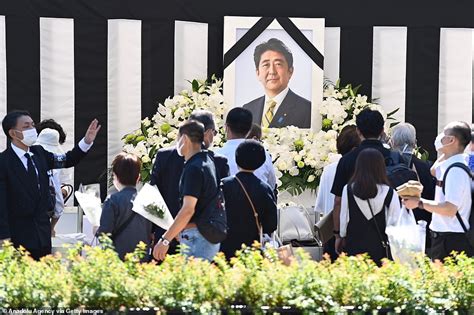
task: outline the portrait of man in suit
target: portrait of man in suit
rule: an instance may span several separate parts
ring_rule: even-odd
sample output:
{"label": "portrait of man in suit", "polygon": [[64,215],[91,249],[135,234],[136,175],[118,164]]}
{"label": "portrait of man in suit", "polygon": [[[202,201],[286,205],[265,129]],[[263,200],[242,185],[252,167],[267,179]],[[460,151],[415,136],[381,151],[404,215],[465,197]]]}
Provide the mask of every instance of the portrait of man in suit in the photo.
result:
{"label": "portrait of man in suit", "polygon": [[277,128],[288,126],[294,126],[302,128],[311,128],[311,102],[293,92],[289,86],[294,70],[292,53],[282,41],[276,38],[272,38],[267,41],[260,44],[254,49],[254,60],[257,78],[264,88],[264,95],[249,102],[242,106],[251,111],[253,115],[253,121],[263,127]]}

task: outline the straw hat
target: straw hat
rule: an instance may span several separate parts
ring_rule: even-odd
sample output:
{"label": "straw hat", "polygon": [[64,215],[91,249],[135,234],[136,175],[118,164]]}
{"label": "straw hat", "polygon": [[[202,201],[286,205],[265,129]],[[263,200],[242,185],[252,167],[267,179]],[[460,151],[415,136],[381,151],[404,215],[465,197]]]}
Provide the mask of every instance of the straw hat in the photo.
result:
{"label": "straw hat", "polygon": [[40,133],[35,144],[38,145],[42,146],[45,150],[50,152],[54,154],[64,154],[64,152],[61,148],[59,142],[59,132],[56,130],[48,128],[44,128]]}

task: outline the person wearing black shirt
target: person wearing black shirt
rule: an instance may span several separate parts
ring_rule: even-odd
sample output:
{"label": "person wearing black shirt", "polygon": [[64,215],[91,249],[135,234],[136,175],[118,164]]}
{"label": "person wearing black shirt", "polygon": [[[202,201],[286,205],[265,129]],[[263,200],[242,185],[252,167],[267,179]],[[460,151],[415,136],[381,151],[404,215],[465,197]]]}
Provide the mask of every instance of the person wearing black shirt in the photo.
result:
{"label": "person wearing black shirt", "polygon": [[[240,171],[234,176],[223,179],[223,189],[226,206],[228,230],[228,235],[221,245],[221,250],[228,259],[234,256],[236,251],[240,249],[243,243],[250,247],[256,241],[260,241],[259,229],[261,226],[263,234],[271,234],[276,230],[277,224],[277,209],[276,200],[271,187],[253,174],[253,171],[259,168],[265,161],[266,157],[264,148],[257,140],[246,140],[239,145],[236,150],[236,161]],[[242,186],[242,184],[248,194],[257,214],[256,218],[253,208]]]}
{"label": "person wearing black shirt", "polygon": [[196,222],[199,217],[207,206],[216,198],[219,189],[214,160],[208,152],[202,149],[202,143],[204,139],[204,125],[194,120],[187,120],[179,129],[177,147],[177,153],[184,157],[185,165],[179,183],[179,195],[181,199],[181,208],[176,216],[174,221],[170,228],[166,231],[155,246],[153,253],[154,258],[160,261],[165,259],[171,240],[179,236],[180,243],[186,245],[185,255],[211,260],[219,250],[219,244],[214,244],[205,239],[199,231]]}
{"label": "person wearing black shirt", "polygon": [[[179,183],[184,166],[184,158],[177,153],[176,147],[161,149],[157,152],[151,175],[150,182],[151,185],[156,185],[163,197],[173,217],[176,216],[180,209]],[[203,144],[203,149],[208,149],[211,145],[217,132],[213,116],[211,112],[202,110],[198,110],[191,114],[190,118],[203,124],[205,129]],[[229,176],[229,167],[226,157],[215,153],[211,151],[207,151],[214,159],[217,172],[217,177],[219,181],[223,178]],[[158,240],[165,231],[158,226],[154,226],[154,230],[155,240]],[[175,253],[177,248],[177,242],[172,240],[168,253],[171,254]]]}
{"label": "person wearing black shirt", "polygon": [[341,253],[343,248],[343,239],[339,236],[340,226],[340,220],[341,198],[344,186],[348,183],[354,172],[357,158],[360,152],[367,148],[373,148],[381,152],[385,159],[390,158],[390,150],[384,147],[382,142],[379,139],[384,130],[384,119],[380,112],[370,109],[365,109],[357,115],[356,120],[357,131],[362,140],[361,144],[356,148],[342,157],[338,164],[334,181],[331,191],[335,196],[333,215],[335,242],[335,248],[337,253]]}

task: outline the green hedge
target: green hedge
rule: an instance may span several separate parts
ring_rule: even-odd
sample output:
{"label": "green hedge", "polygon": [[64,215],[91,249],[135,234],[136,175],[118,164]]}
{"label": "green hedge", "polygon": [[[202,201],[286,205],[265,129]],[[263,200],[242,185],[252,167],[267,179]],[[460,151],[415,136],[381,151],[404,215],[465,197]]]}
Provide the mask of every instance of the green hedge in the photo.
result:
{"label": "green hedge", "polygon": [[[459,311],[468,313],[474,310],[474,259],[461,254],[447,260],[444,264],[431,262],[425,257],[417,257],[417,269],[386,260],[382,267],[377,267],[367,256],[341,257],[334,264],[329,261],[312,262],[302,250],[297,252],[297,260],[289,266],[282,265],[272,251],[261,252],[253,248],[245,248],[229,263],[220,255],[214,265],[197,259],[186,260],[182,255],[169,256],[162,265],[137,263],[144,251],[142,246],[122,262],[111,248],[110,241],[106,241],[106,248],[77,247],[70,249],[68,257],[48,256],[37,262],[25,255],[24,251],[6,245],[0,252],[0,304],[5,308],[70,308],[85,307],[89,309],[117,310],[124,307],[129,308],[158,307],[162,310],[175,310],[206,313],[227,310],[233,305],[245,305],[255,312],[263,312],[266,308],[275,309],[286,307],[307,312],[373,311],[383,309],[390,309],[396,312],[408,312]],[[80,251],[87,257],[79,256]]]}

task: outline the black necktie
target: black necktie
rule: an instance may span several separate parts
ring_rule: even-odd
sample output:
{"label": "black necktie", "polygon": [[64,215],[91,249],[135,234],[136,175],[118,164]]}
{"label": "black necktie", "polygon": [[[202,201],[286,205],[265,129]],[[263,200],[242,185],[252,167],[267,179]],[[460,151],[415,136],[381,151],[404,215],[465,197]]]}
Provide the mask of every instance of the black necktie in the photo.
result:
{"label": "black necktie", "polygon": [[25,153],[25,156],[27,160],[27,165],[28,169],[27,171],[29,180],[33,183],[34,187],[37,187],[38,189],[38,178],[34,164],[33,164],[31,156],[30,157],[29,153]]}

